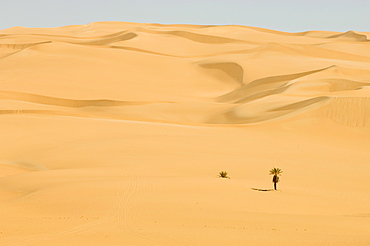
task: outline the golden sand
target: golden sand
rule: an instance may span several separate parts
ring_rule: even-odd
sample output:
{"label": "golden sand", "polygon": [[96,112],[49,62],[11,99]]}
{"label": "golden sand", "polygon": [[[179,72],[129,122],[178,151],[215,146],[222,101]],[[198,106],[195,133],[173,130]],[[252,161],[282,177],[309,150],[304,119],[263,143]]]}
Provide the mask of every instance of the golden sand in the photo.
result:
{"label": "golden sand", "polygon": [[[116,22],[99,22],[86,25],[55,28],[30,28],[16,27],[0,31],[0,219],[0,245],[117,245],[140,246],[173,245],[271,245],[278,246],[347,245],[360,246],[370,245],[370,33],[314,31],[299,33],[288,33],[243,26],[208,26],[143,24]],[[273,191],[269,171],[273,166],[283,169],[277,191]],[[220,171],[227,171],[231,179],[217,178]]]}

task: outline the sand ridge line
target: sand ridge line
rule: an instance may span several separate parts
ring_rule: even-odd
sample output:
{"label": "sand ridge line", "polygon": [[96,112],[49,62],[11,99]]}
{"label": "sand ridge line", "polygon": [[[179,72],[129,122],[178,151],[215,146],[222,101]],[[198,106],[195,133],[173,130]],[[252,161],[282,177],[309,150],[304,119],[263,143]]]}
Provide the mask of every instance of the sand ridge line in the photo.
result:
{"label": "sand ridge line", "polygon": [[56,106],[77,108],[82,107],[110,107],[115,106],[138,105],[142,105],[154,103],[172,103],[170,102],[138,102],[124,101],[105,99],[82,100],[76,99],[71,99],[52,97],[29,93],[8,91],[0,91],[0,99],[4,99],[15,100],[30,102],[40,104]]}
{"label": "sand ridge line", "polygon": [[0,49],[8,49],[21,50],[34,46],[44,44],[50,43],[53,41],[44,41],[44,42],[26,43],[0,43]]}
{"label": "sand ridge line", "polygon": [[265,95],[269,95],[283,92],[288,88],[287,86],[290,81],[300,78],[329,69],[330,67],[325,68],[294,74],[282,75],[267,77],[255,80],[243,85],[235,90],[228,93],[219,97],[218,101],[222,102],[226,102],[241,103],[248,101],[248,97],[254,100],[253,98],[258,99],[265,96]]}

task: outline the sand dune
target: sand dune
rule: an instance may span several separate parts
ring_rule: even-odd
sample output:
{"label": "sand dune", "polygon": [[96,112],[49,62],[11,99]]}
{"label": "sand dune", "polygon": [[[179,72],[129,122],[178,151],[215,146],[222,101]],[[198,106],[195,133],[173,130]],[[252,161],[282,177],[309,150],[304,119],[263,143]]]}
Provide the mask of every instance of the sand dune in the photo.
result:
{"label": "sand dune", "polygon": [[366,35],[360,34],[353,31],[349,31],[347,32],[335,35],[330,36],[327,38],[335,38],[340,40],[353,41],[358,42],[365,41],[369,41]]}
{"label": "sand dune", "polygon": [[[289,33],[253,27],[235,26],[168,25],[118,22],[97,22],[56,28],[36,28],[14,27],[0,31],[0,109],[2,146],[0,150],[0,245],[254,245],[370,245],[370,212],[369,208],[370,114],[370,58],[369,33],[353,31],[344,32],[316,31]],[[284,170],[277,191],[272,190],[271,176],[267,173],[273,166]],[[217,178],[220,171],[228,171],[230,179]]]}
{"label": "sand dune", "polygon": [[66,107],[77,107],[100,106],[118,106],[134,104],[139,104],[132,102],[127,102],[111,100],[75,100],[51,97],[32,94],[17,92],[8,92],[0,91],[0,99],[17,100],[19,101],[34,102],[32,103],[51,105]]}

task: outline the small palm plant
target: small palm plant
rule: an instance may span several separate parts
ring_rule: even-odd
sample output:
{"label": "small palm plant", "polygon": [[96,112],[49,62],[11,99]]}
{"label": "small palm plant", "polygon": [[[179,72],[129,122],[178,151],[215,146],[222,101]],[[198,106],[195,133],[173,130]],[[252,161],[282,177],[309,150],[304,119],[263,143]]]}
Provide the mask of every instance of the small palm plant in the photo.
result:
{"label": "small palm plant", "polygon": [[279,177],[283,171],[279,168],[272,168],[270,171],[270,175],[274,175],[272,181],[274,184],[274,189],[277,190],[277,184],[279,181]]}
{"label": "small palm plant", "polygon": [[227,172],[226,171],[223,171],[219,172],[219,177],[224,178],[229,178],[230,180],[230,177],[229,177]]}

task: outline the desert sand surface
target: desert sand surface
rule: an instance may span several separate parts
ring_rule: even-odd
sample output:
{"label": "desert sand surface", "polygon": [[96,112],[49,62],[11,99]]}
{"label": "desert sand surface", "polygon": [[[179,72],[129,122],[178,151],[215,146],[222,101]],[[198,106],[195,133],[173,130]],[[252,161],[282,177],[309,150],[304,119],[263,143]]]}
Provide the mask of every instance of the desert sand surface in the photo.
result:
{"label": "desert sand surface", "polygon": [[[143,24],[118,22],[99,22],[90,24],[52,28],[36,28],[14,27],[0,31],[0,245],[121,245],[136,246],[177,245],[235,245],[282,246],[342,245],[363,246],[370,244],[370,33],[351,31],[343,33],[324,31],[288,33],[246,26],[210,26]],[[275,192],[269,171],[273,166],[284,170]],[[218,178],[219,171],[228,171],[230,179]]]}

